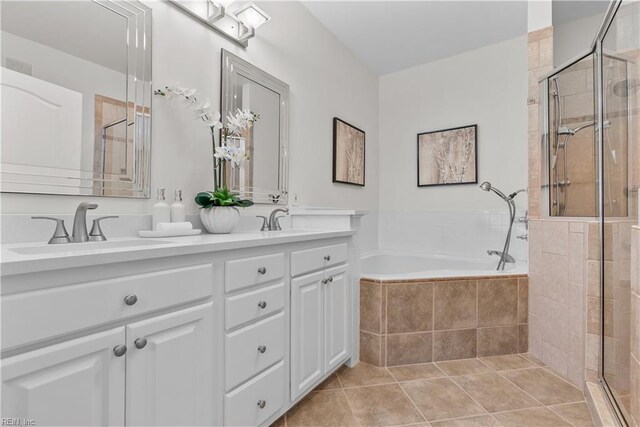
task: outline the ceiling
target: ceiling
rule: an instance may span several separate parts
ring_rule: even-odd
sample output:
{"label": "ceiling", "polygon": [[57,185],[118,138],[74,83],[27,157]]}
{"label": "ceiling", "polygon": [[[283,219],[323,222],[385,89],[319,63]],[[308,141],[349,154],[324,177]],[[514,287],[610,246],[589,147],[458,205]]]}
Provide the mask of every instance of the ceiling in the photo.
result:
{"label": "ceiling", "polygon": [[387,74],[513,38],[527,33],[527,1],[324,1],[303,0],[303,4],[314,15],[366,64],[377,74]]}

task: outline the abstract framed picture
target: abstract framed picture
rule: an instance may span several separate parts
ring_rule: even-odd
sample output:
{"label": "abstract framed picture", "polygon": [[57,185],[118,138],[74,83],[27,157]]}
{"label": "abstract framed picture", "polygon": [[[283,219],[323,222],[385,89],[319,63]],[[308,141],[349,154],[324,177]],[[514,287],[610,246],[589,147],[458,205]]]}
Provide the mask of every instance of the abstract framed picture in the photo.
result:
{"label": "abstract framed picture", "polygon": [[333,123],[333,182],[342,183],[360,186],[365,186],[365,132],[334,116]]}
{"label": "abstract framed picture", "polygon": [[472,125],[434,131],[417,134],[417,187],[463,184],[477,184],[477,124]]}

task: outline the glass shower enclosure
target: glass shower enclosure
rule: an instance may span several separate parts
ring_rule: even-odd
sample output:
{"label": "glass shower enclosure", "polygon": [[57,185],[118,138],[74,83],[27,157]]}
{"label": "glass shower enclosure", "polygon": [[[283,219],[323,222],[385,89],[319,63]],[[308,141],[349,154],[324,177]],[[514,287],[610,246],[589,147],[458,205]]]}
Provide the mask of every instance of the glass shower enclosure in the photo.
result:
{"label": "glass shower enclosure", "polygon": [[[548,217],[571,217],[597,227],[599,238],[598,244],[599,283],[596,313],[600,343],[599,366],[599,379],[621,425],[631,425],[632,365],[640,362],[632,350],[633,331],[640,328],[632,325],[630,235],[632,225],[638,224],[638,190],[640,183],[640,1],[613,0],[589,51],[555,70],[540,82],[544,109],[542,118],[544,130],[543,151],[545,183],[542,188]],[[594,320],[587,303],[587,322]]]}

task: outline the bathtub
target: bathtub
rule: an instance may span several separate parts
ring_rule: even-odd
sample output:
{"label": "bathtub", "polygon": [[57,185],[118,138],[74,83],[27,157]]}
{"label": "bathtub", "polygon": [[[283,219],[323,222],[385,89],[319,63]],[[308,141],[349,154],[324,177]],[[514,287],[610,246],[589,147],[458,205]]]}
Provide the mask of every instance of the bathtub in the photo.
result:
{"label": "bathtub", "polygon": [[489,256],[482,258],[470,258],[434,255],[403,254],[390,252],[381,252],[367,255],[362,258],[362,278],[379,281],[429,279],[463,277],[479,277],[527,274],[528,269],[525,261],[518,261],[514,264],[508,262],[504,271],[495,271],[499,260],[498,256]]}

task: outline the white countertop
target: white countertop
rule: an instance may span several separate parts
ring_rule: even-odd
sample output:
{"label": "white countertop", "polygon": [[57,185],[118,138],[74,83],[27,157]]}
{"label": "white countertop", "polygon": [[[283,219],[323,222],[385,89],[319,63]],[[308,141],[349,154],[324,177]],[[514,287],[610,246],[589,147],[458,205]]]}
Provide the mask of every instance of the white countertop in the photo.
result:
{"label": "white countertop", "polygon": [[[196,236],[174,237],[151,239],[146,239],[135,237],[115,238],[105,242],[74,243],[58,245],[49,253],[29,254],[15,252],[28,248],[48,246],[45,242],[2,245],[0,265],[0,274],[3,276],[80,267],[121,262],[203,253],[306,241],[338,237],[351,236],[354,232],[346,230],[340,231],[316,230],[282,230],[284,231],[240,232],[223,235],[204,234]],[[109,247],[110,241],[112,245],[118,242],[126,242],[126,247]],[[153,241],[161,241],[161,244],[149,244]],[[107,243],[102,248],[102,243]]]}

